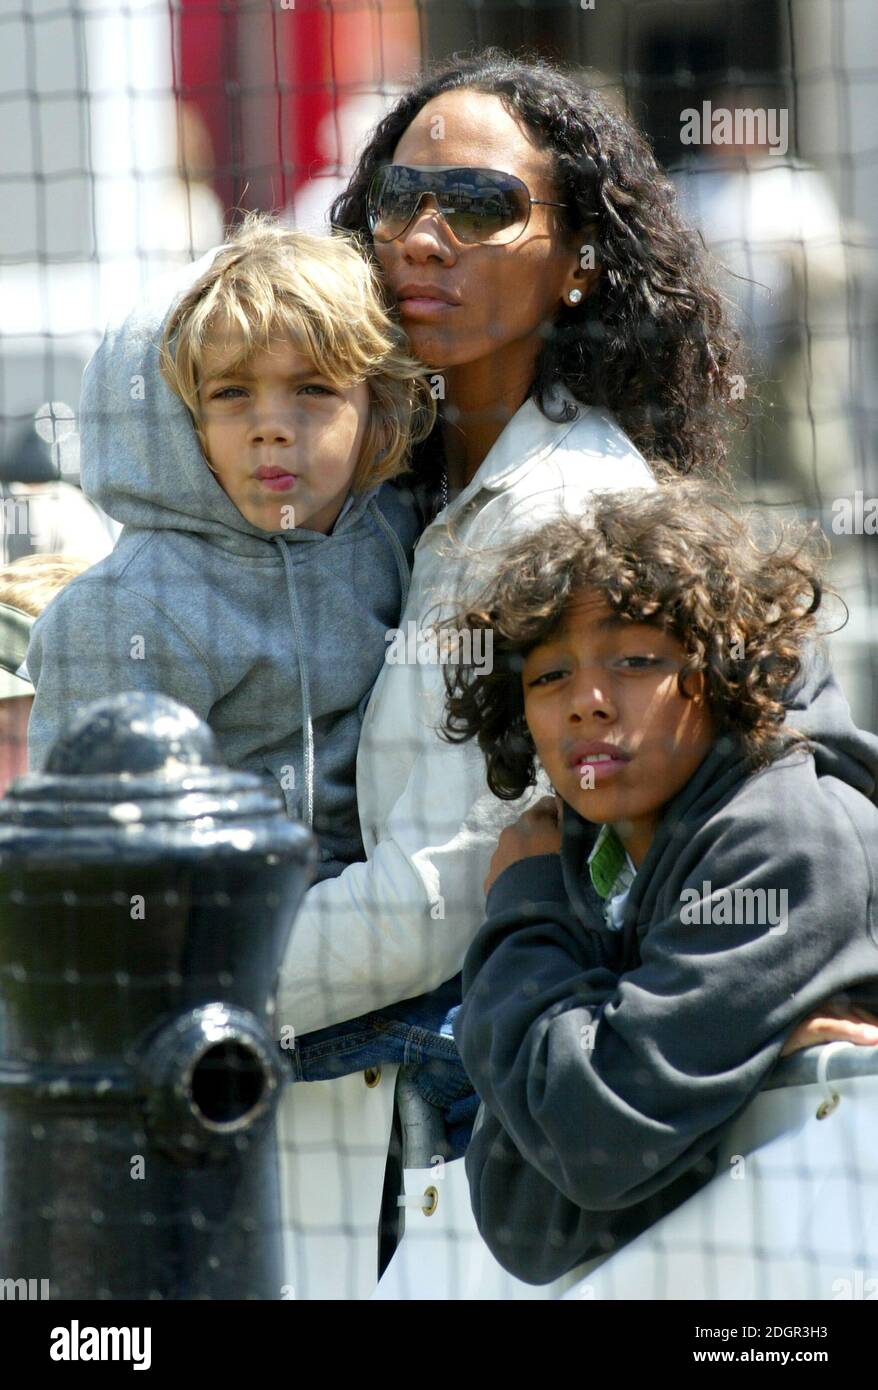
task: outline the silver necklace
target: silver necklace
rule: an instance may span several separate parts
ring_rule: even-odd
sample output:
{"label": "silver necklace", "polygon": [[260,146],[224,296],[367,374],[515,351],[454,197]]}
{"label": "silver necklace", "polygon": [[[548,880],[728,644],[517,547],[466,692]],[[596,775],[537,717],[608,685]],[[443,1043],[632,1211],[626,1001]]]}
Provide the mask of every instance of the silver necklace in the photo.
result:
{"label": "silver necklace", "polygon": [[441,509],[443,509],[447,506],[448,500],[448,479],[447,468],[443,468],[443,472],[441,482],[441,490],[440,494],[441,502]]}

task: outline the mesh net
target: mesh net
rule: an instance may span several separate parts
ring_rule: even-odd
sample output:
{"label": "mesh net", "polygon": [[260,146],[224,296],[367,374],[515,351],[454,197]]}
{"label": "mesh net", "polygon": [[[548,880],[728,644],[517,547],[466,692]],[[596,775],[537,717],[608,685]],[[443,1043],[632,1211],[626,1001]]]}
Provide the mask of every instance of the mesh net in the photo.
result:
{"label": "mesh net", "polygon": [[[878,730],[878,673],[873,612],[878,483],[874,470],[875,67],[868,65],[869,0],[822,6],[785,0],[623,0],[557,4],[422,0],[187,0],[109,5],[92,0],[9,0],[0,16],[0,507],[0,782],[42,767],[52,745],[90,702],[131,689],[175,698],[212,727],[215,744],[161,710],[125,740],[123,708],[58,754],[48,782],[17,784],[2,802],[0,1169],[0,1276],[85,1297],[369,1297],[380,1278],[384,1297],[640,1297],[865,1298],[878,1254],[869,1048],[833,1054],[831,1085],[810,1052],[776,1084],[740,999],[715,1024],[723,1067],[754,1068],[732,1104],[717,1077],[709,1104],[669,1125],[694,1139],[686,1162],[648,1137],[661,1115],[645,1101],[630,1160],[583,1140],[571,1175],[550,1180],[578,1122],[558,1136],[480,1111],[480,1156],[496,1123],[479,1212],[493,1251],[478,1238],[462,1161],[480,1101],[454,1046],[462,960],[485,915],[484,879],[502,830],[552,788],[546,773],[516,801],[489,792],[481,750],[433,736],[444,710],[440,660],[418,647],[426,620],[499,572],[496,549],[552,517],[561,496],[638,482],[638,456],[620,430],[578,425],[595,483],[545,455],[536,486],[511,480],[516,463],[559,439],[532,403],[492,453],[492,487],[466,491],[455,538],[442,520],[531,385],[515,342],[557,304],[545,257],[552,210],[532,204],[519,239],[492,248],[447,237],[486,239],[490,205],[447,223],[421,214],[377,258],[393,281],[453,283],[456,264],[481,266],[468,355],[454,349],[453,305],[407,311],[407,348],[430,367],[422,393],[443,418],[414,451],[420,466],[372,498],[348,491],[352,464],[378,407],[374,389],[315,378],[301,338],[260,359],[261,384],[212,365],[216,392],[204,410],[212,476],[185,402],[158,373],[161,320],[251,211],[273,213],[287,230],[321,235],[355,207],[343,197],[374,132],[429,65],[494,46],[555,61],[607,112],[601,144],[612,160],[616,112],[644,131],[705,251],[704,281],[741,335],[747,368],[729,381],[728,414],[749,417],[729,442],[728,467],[738,496],[775,517],[818,522],[832,542],[828,579],[850,612],[827,646],[858,728]],[[832,948],[852,964],[834,973],[807,941],[810,886],[778,957],[807,1015],[819,971],[845,1006],[877,1004],[867,960],[872,903],[845,907]],[[522,171],[526,152],[470,113],[446,129],[402,121],[395,162]],[[379,306],[348,263],[315,268],[305,241],[289,255],[318,288],[289,313],[335,317],[343,352],[377,353]],[[600,1108],[613,1066],[606,1012],[641,961],[635,944],[582,1021],[581,1064]],[[866,881],[875,828],[862,811],[864,831],[841,836],[833,898]],[[632,217],[633,235],[674,294],[674,232]],[[650,1181],[626,1181],[601,1212],[573,1200],[603,1167],[639,1165]],[[276,819],[308,823],[319,843],[306,895],[293,848],[272,839]],[[668,358],[659,341],[640,373],[669,432]],[[867,796],[871,753],[846,746],[840,775]],[[383,403],[385,430],[408,411],[399,362]],[[779,804],[776,835],[794,862],[795,817]],[[284,474],[293,429],[311,477]],[[734,918],[729,927],[747,950],[762,919]],[[35,637],[31,625],[76,580]],[[87,794],[64,790],[74,776],[94,777]],[[522,1165],[537,1196],[517,1200]],[[698,991],[682,968],[673,988]],[[613,333],[598,322],[598,357]]]}

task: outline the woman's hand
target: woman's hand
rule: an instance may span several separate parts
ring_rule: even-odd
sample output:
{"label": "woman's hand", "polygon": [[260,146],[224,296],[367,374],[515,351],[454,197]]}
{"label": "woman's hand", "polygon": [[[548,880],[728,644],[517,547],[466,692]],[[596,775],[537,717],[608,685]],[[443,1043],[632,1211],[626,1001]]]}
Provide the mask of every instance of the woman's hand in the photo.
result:
{"label": "woman's hand", "polygon": [[829,999],[799,1023],[789,1036],[780,1055],[786,1056],[798,1050],[822,1043],[837,1041],[848,1041],[858,1045],[878,1045],[878,1018],[866,1009],[856,1005],[836,1003]]}
{"label": "woman's hand", "polygon": [[484,886],[486,896],[496,879],[507,867],[521,859],[536,855],[560,853],[561,839],[560,817],[562,804],[557,794],[553,797],[544,797],[501,833]]}

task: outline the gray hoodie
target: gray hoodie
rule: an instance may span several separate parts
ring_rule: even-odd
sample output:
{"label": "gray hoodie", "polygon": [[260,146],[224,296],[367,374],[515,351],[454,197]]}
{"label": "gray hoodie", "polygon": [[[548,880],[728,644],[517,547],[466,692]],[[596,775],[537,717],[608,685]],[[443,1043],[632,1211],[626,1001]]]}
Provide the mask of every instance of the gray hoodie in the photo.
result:
{"label": "gray hoodie", "polygon": [[[162,691],[187,705],[212,726],[229,765],[274,775],[283,790],[288,813],[312,827],[320,841],[319,881],[364,858],[355,794],[355,759],[364,710],[407,596],[413,547],[423,524],[411,492],[393,482],[349,498],[330,535],[295,528],[268,534],[243,517],[206,465],[187,409],[159,376],[158,347],[172,297],[146,296],[118,328],[110,328],[84,375],[81,414],[83,491],[123,527],[113,552],[63,589],[35,623],[25,662],[36,692],[28,733],[30,767],[40,768],[55,737],[78,708],[101,696],[130,689]],[[173,282],[178,294],[203,271],[213,252]]]}
{"label": "gray hoodie", "polygon": [[541,1284],[622,1245],[700,1188],[714,1174],[716,1145],[725,1128],[763,1086],[793,1028],[819,1004],[840,994],[875,1011],[878,1006],[878,737],[857,730],[822,652],[816,651],[797,682],[787,721],[813,739],[814,754],[792,751],[766,769],[750,774],[736,738],[720,738],[683,789],[669,803],[628,894],[620,931],[607,928],[585,863],[598,830],[565,804],[560,854],[521,859],[498,876],[487,898],[487,920],[469,949],[463,968],[463,1003],[453,1029],[466,1068],[483,1102],[465,1161],[477,1226],[501,1265],[528,1283]]}

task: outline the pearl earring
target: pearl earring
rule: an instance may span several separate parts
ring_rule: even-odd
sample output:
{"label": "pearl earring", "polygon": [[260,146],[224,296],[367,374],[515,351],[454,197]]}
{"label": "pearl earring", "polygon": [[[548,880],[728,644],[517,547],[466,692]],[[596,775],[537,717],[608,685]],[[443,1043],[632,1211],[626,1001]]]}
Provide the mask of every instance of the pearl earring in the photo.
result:
{"label": "pearl earring", "polygon": [[578,289],[573,289],[568,296],[568,302],[572,305],[578,304],[582,297],[582,291]]}

